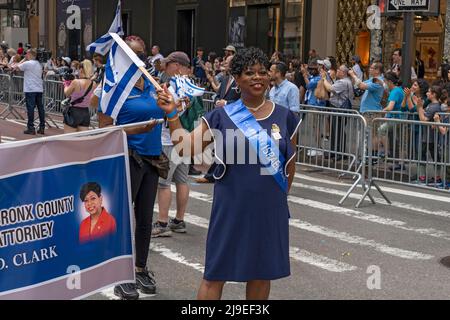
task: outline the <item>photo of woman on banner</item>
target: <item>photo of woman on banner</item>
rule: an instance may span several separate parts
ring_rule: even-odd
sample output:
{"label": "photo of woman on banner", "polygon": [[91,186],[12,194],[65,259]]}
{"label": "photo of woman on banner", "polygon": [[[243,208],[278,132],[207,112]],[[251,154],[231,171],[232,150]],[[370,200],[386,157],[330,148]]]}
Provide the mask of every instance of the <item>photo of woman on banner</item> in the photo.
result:
{"label": "photo of woman on banner", "polygon": [[81,222],[79,233],[79,239],[80,243],[84,243],[99,239],[107,236],[116,233],[116,223],[115,219],[103,206],[103,197],[101,191],[101,186],[95,182],[90,182],[82,185],[80,192],[80,200],[84,203],[84,207],[89,216]]}

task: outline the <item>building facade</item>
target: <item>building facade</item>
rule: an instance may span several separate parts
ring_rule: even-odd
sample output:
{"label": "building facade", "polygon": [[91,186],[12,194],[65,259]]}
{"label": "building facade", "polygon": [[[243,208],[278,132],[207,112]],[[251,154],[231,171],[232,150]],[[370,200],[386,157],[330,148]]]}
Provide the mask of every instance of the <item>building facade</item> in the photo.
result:
{"label": "building facade", "polygon": [[0,0],[0,43],[3,42],[16,49],[19,42],[26,43],[29,41],[28,29],[29,19],[28,21],[27,1],[23,0]]}
{"label": "building facade", "polygon": [[[156,44],[160,46],[164,55],[176,50],[184,51],[193,57],[197,47],[202,46],[207,53],[213,51],[222,56],[224,46],[231,44],[238,48],[253,46],[261,47],[268,55],[281,50],[288,58],[297,57],[306,62],[309,49],[315,48],[321,57],[335,55],[340,63],[347,63],[354,54],[359,55],[366,66],[373,60],[382,60],[387,67],[390,63],[390,58],[393,50],[402,46],[404,26],[402,16],[385,13],[386,0],[122,0],[122,17],[126,34],[135,34],[141,36],[149,47]],[[28,40],[34,46],[41,46],[52,50],[54,54],[79,58],[86,55],[85,46],[108,31],[114,16],[117,0],[0,0],[0,29],[3,38],[12,27],[28,31]],[[431,13],[417,14],[414,21],[413,45],[427,65],[427,76],[431,78],[449,50],[445,42],[450,33],[450,24],[447,12],[450,8],[449,0],[431,0]],[[377,15],[381,16],[379,26],[375,28],[374,19]]]}
{"label": "building facade", "polygon": [[[122,1],[122,16],[126,34],[135,34],[141,36],[148,45],[159,44],[164,55],[175,50],[182,50],[193,56],[198,46],[204,47],[207,52],[214,51],[221,55],[225,46],[231,44],[238,48],[256,45],[269,54],[275,51],[280,51],[290,56],[303,56],[309,45],[310,34],[307,30],[309,25],[307,12],[311,12],[313,0],[152,0]],[[41,26],[39,39],[50,49],[58,55],[66,55],[76,57],[85,55],[83,49],[91,40],[106,33],[113,18],[116,0],[76,0],[72,1],[60,0],[41,0],[42,11],[40,17]]]}

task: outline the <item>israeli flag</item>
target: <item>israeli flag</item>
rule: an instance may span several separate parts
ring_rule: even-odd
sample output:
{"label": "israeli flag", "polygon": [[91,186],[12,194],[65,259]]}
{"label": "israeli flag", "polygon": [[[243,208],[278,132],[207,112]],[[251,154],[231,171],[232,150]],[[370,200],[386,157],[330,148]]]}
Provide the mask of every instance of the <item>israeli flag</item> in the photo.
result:
{"label": "israeli flag", "polygon": [[108,57],[107,63],[105,67],[105,79],[102,90],[102,94],[100,102],[100,106],[103,113],[111,117],[115,120],[119,114],[120,110],[127,99],[136,83],[142,75],[142,71],[138,69],[146,66],[141,60],[137,58],[133,51],[125,44],[123,42],[118,35],[113,34],[113,44]]}
{"label": "israeli flag", "polygon": [[176,98],[180,99],[186,97],[191,98],[199,96],[203,96],[205,89],[197,86],[188,77],[184,76],[177,75],[177,76],[171,78],[170,82],[170,86],[172,94]]}
{"label": "israeli flag", "polygon": [[118,0],[118,2],[115,17],[109,30],[107,34],[104,35],[93,43],[87,46],[86,51],[93,53],[97,53],[101,55],[106,56],[112,45],[114,41],[113,40],[109,33],[116,33],[121,36],[125,35],[124,34],[123,29],[123,25],[121,15],[121,0]]}

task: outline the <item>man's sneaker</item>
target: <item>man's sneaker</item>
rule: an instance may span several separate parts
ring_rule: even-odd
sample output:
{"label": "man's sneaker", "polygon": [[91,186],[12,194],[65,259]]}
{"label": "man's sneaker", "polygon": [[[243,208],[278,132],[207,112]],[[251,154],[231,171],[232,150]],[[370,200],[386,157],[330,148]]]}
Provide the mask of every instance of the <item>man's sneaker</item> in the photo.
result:
{"label": "man's sneaker", "polygon": [[153,224],[152,229],[151,237],[153,238],[164,237],[170,237],[172,234],[172,232],[168,225],[165,226],[165,227],[161,225],[162,224],[158,221]]}
{"label": "man's sneaker", "polygon": [[34,128],[32,129],[31,130],[30,128],[26,130],[22,133],[29,135],[36,135],[36,132]]}
{"label": "man's sneaker", "polygon": [[428,181],[428,185],[433,187],[442,188],[444,187],[442,180],[440,176],[437,176],[436,179],[433,177],[431,177]]}
{"label": "man's sneaker", "polygon": [[168,225],[171,231],[178,233],[186,233],[186,224],[184,221],[178,222],[180,223],[176,223],[175,224],[174,219],[171,218]]}
{"label": "man's sneaker", "polygon": [[142,293],[147,294],[155,294],[156,292],[156,283],[154,275],[154,273],[145,269],[143,272],[136,272],[136,283],[137,287]]}
{"label": "man's sneaker", "polygon": [[45,129],[41,128],[36,132],[41,135],[45,135]]}
{"label": "man's sneaker", "polygon": [[114,294],[123,300],[135,300],[139,299],[139,294],[136,288],[136,284],[134,283],[124,283],[126,284],[121,284],[114,287]]}

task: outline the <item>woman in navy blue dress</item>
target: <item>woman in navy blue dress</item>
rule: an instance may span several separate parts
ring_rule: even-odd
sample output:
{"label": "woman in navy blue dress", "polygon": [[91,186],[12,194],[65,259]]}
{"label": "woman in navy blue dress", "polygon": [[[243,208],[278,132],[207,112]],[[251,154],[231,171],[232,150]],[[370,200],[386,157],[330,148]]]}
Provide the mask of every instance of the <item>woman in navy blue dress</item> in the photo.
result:
{"label": "woman in navy blue dress", "polygon": [[[295,172],[295,162],[298,127],[300,123],[299,117],[288,109],[265,99],[265,93],[269,85],[269,60],[260,49],[251,48],[242,51],[235,56],[232,62],[232,73],[241,91],[241,100],[225,107],[216,109],[205,116],[201,125],[191,134],[177,132],[173,137],[182,137],[174,142],[180,154],[195,153],[195,144],[202,143],[202,150],[212,142],[198,139],[210,131],[214,139],[217,160],[220,164],[215,173],[216,182],[211,217],[206,246],[205,273],[198,295],[198,299],[221,299],[224,284],[228,281],[247,283],[246,298],[253,300],[268,299],[270,291],[270,281],[290,276],[289,245],[289,211],[287,197]],[[273,143],[279,147],[279,154],[277,160],[266,162],[267,158],[261,157],[261,149],[253,148],[246,132],[236,120],[232,111],[253,121],[253,125],[266,132]],[[158,103],[168,116],[171,132],[177,131],[181,128],[175,106],[170,95],[166,92],[159,92]],[[278,168],[279,175],[264,174],[264,168],[269,163]],[[257,137],[262,137],[262,132],[257,130]]]}

